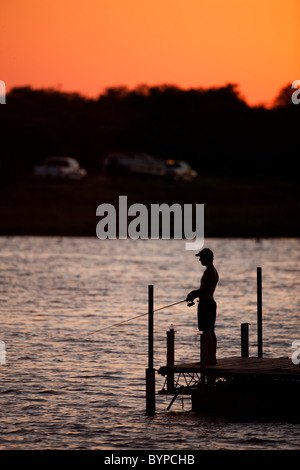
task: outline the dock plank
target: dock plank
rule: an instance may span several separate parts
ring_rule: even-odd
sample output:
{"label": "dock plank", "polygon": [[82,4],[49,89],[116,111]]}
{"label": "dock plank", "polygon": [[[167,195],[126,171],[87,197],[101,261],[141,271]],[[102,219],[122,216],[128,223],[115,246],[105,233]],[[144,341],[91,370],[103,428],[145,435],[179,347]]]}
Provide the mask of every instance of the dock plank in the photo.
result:
{"label": "dock plank", "polygon": [[[300,379],[300,365],[293,364],[290,358],[284,357],[279,358],[253,357],[229,357],[225,358],[219,358],[216,365],[208,365],[205,369],[205,374],[217,377],[221,377],[236,376],[240,375],[249,377],[255,375],[263,377],[276,378],[287,378]],[[200,362],[177,364],[170,366],[163,366],[158,370],[158,374],[165,375],[168,373],[200,373]]]}

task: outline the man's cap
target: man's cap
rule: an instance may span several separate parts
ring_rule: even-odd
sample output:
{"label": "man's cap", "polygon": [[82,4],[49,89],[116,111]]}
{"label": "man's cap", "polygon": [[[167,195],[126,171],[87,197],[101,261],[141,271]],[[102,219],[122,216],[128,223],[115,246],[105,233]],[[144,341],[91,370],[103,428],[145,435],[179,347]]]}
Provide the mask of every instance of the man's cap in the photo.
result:
{"label": "man's cap", "polygon": [[201,250],[196,254],[194,255],[200,257],[202,254],[204,257],[208,257],[207,256],[212,259],[213,259],[214,256],[212,250],[208,248],[205,248]]}

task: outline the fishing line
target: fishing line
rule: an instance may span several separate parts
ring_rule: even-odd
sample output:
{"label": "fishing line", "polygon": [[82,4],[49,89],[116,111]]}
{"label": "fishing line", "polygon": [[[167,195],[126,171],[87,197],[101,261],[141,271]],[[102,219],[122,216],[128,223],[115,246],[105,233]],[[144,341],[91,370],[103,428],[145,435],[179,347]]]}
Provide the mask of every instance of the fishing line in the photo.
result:
{"label": "fishing line", "polygon": [[[125,323],[143,316],[148,315],[148,312],[141,314],[122,321],[117,323],[112,324],[99,330],[94,331],[88,334],[88,335],[101,332],[112,327],[120,325]],[[186,299],[184,299],[184,300],[173,303],[157,309],[153,311],[153,313],[173,306],[177,305],[186,301]],[[194,303],[189,302],[188,305],[189,306],[193,305]]]}

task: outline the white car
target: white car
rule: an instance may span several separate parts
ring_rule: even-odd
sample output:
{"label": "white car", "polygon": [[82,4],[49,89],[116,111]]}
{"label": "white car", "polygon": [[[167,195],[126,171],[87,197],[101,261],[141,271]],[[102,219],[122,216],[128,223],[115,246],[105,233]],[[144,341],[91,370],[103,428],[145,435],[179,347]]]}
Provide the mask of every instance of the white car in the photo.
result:
{"label": "white car", "polygon": [[34,175],[37,177],[45,178],[47,177],[57,179],[81,180],[85,178],[86,174],[86,169],[81,168],[77,160],[73,158],[69,157],[50,157],[45,160],[44,165],[36,166],[34,169]]}
{"label": "white car", "polygon": [[181,180],[191,180],[195,179],[198,175],[196,171],[191,168],[189,164],[183,161],[179,160],[167,160],[166,163],[166,178],[169,179],[176,181]]}

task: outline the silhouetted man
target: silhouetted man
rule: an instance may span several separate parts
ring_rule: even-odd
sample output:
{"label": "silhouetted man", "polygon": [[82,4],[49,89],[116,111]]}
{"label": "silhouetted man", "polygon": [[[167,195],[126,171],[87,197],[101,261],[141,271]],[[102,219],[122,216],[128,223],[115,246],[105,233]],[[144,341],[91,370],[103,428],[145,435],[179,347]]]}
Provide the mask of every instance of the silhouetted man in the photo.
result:
{"label": "silhouetted man", "polygon": [[206,362],[208,364],[216,364],[216,348],[217,342],[214,327],[215,327],[216,313],[217,306],[213,296],[217,284],[219,279],[219,276],[217,271],[213,264],[214,254],[209,248],[205,248],[195,255],[199,257],[199,261],[206,267],[200,282],[200,288],[192,291],[188,293],[187,298],[188,301],[192,301],[199,296],[198,313],[198,325],[199,331],[203,331],[205,348]]}

